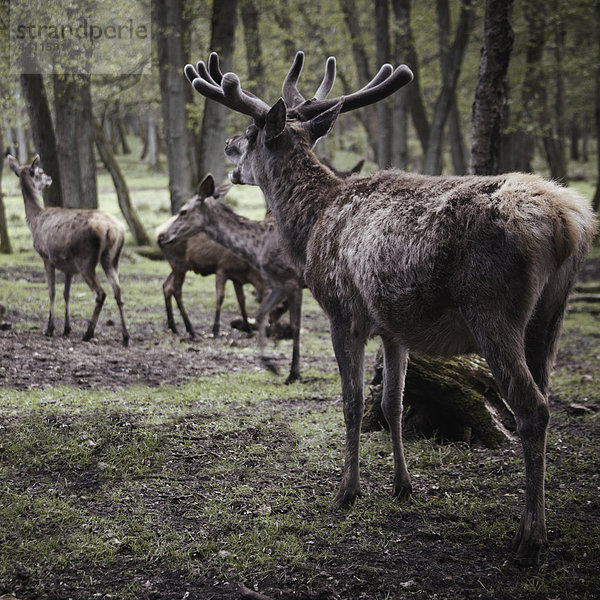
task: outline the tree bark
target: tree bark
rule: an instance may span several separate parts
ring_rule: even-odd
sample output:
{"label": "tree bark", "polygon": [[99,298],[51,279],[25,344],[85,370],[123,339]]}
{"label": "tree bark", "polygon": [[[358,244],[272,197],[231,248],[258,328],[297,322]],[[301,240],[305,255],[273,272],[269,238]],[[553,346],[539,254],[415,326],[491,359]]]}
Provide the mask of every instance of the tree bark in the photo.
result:
{"label": "tree bark", "polygon": [[595,13],[598,48],[598,61],[596,65],[595,76],[595,102],[594,111],[597,147],[597,184],[595,194],[593,200],[593,207],[595,211],[600,211],[600,0],[596,0],[595,5]]}
{"label": "tree bark", "polygon": [[411,10],[411,0],[392,0],[392,5],[396,21],[401,38],[400,50],[402,54],[398,62],[403,62],[410,66],[414,76],[413,81],[394,95],[405,92],[410,109],[412,120],[420,142],[424,157],[427,153],[430,131],[430,127],[420,88],[420,73],[417,54],[415,47],[410,18]]}
{"label": "tree bark", "polygon": [[[4,195],[2,191],[2,179],[4,164],[4,159],[0,163],[0,253],[5,254],[11,254],[12,250],[7,226],[4,202]],[[4,148],[3,128],[0,121],[0,148]]]}
{"label": "tree bark", "polygon": [[[225,106],[206,98],[202,126],[199,154],[199,172],[201,176],[209,172],[212,173],[217,183],[221,182],[225,177],[224,142],[226,138],[227,120],[230,111]],[[210,48],[218,53],[223,71],[231,69],[235,42],[235,29],[237,18],[237,12],[238,0],[220,0],[213,3],[211,41]]]}
{"label": "tree bark", "polygon": [[93,143],[93,131],[91,107],[90,76],[69,74],[61,75],[53,75],[56,124],[56,137],[57,151],[60,168],[60,180],[64,203],[66,208],[98,208],[97,198],[96,170]]}
{"label": "tree bark", "polygon": [[244,32],[244,37],[246,49],[246,57],[248,68],[248,87],[259,97],[264,99],[266,90],[265,73],[260,32],[259,27],[259,14],[254,0],[241,0],[240,8]]}
{"label": "tree bark", "polygon": [[197,176],[197,171],[194,158],[194,139],[188,127],[186,105],[192,102],[192,90],[182,73],[183,66],[189,61],[186,51],[189,23],[184,17],[184,0],[153,0],[152,6],[155,25],[155,34],[159,68],[159,76],[162,104],[163,123],[169,176],[169,187],[172,213],[177,212],[184,202],[192,196]]}
{"label": "tree bark", "polygon": [[455,91],[466,47],[473,24],[473,15],[472,0],[462,0],[461,12],[454,41],[449,49],[447,42],[447,35],[450,29],[448,0],[437,0],[440,37],[440,52],[442,64],[442,88],[435,105],[434,114],[431,125],[423,170],[426,174],[440,174],[442,169],[442,156],[444,128],[455,96]]}
{"label": "tree bark", "polygon": [[[393,97],[379,101],[376,105],[377,123],[377,156],[379,168],[388,168],[392,166],[392,145],[393,123],[392,119]],[[379,66],[390,62],[391,52],[390,47],[389,24],[389,13],[388,0],[375,0],[375,30],[376,52],[376,65]]]}
{"label": "tree bark", "polygon": [[41,166],[46,173],[51,176],[53,181],[52,185],[44,189],[43,194],[44,203],[46,207],[59,207],[64,206],[61,184],[56,140],[52,116],[50,110],[42,74],[20,74],[20,80],[21,88],[26,102],[32,135],[37,152],[40,156]]}
{"label": "tree bark", "polygon": [[487,0],[484,21],[484,39],[477,83],[472,111],[472,128],[471,133],[472,141],[470,170],[472,174],[486,175],[499,173],[499,166],[502,130],[502,120],[507,90],[507,74],[514,37],[512,26],[512,16],[513,0]]}
{"label": "tree bark", "polygon": [[[363,33],[360,24],[355,0],[339,0],[346,25],[350,36],[353,55],[358,77],[358,88],[362,87],[370,81],[372,74],[369,66],[367,52],[363,40]],[[375,106],[371,105],[365,107],[356,114],[366,129],[368,142],[372,149],[376,162],[378,163],[377,120],[377,114]]]}
{"label": "tree bark", "polygon": [[134,208],[131,203],[128,187],[117,162],[104,135],[102,127],[98,120],[94,120],[94,126],[96,146],[99,154],[103,163],[111,175],[117,195],[119,206],[131,232],[134,242],[137,246],[150,244],[150,239],[145,230]]}
{"label": "tree bark", "polygon": [[[488,447],[497,447],[514,438],[515,425],[513,413],[500,395],[485,361],[480,357],[473,355],[444,359],[420,355],[411,355],[405,383],[403,422],[407,432],[443,440],[481,443]],[[380,408],[382,389],[382,362],[379,358],[367,400],[367,409],[363,423],[363,431],[370,431],[388,427]]]}

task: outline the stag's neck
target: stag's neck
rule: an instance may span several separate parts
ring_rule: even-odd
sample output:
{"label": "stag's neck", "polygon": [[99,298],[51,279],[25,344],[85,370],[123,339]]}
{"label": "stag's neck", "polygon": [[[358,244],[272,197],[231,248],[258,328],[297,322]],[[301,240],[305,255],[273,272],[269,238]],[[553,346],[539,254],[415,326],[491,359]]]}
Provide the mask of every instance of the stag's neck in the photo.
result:
{"label": "stag's neck", "polygon": [[300,272],[304,272],[307,248],[313,228],[325,210],[338,195],[339,191],[343,185],[343,181],[327,168],[322,165],[314,153],[306,148],[295,148],[291,157],[287,156],[285,160],[274,162],[270,170],[260,183],[264,194],[276,220],[283,242],[290,256]]}
{"label": "stag's neck", "polygon": [[20,183],[24,200],[26,221],[31,231],[34,232],[36,218],[45,210],[38,192],[28,174],[22,173],[20,177]]}
{"label": "stag's neck", "polygon": [[258,265],[261,250],[266,229],[264,222],[254,221],[237,214],[226,207],[222,202],[215,200],[211,202],[210,219],[204,224],[204,230],[208,236],[254,265]]}

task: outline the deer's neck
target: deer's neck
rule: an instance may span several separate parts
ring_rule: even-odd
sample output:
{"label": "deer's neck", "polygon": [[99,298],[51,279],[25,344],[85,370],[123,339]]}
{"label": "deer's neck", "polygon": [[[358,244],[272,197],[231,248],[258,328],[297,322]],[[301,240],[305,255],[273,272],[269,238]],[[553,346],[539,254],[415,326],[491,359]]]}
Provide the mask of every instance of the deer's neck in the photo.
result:
{"label": "deer's neck", "polygon": [[29,176],[23,173],[20,178],[20,182],[24,201],[26,221],[31,231],[34,231],[36,219],[40,213],[44,211],[44,208],[38,192]]}
{"label": "deer's neck", "polygon": [[226,207],[222,202],[215,200],[211,202],[210,218],[205,222],[204,229],[208,236],[254,265],[259,265],[259,258],[265,232],[265,225],[261,222],[253,221],[235,213]]}
{"label": "deer's neck", "polygon": [[296,148],[285,159],[273,163],[269,172],[262,178],[261,187],[276,220],[283,242],[296,266],[303,272],[305,267],[307,246],[313,229],[323,212],[337,196],[344,182],[322,165],[314,154],[306,148]]}

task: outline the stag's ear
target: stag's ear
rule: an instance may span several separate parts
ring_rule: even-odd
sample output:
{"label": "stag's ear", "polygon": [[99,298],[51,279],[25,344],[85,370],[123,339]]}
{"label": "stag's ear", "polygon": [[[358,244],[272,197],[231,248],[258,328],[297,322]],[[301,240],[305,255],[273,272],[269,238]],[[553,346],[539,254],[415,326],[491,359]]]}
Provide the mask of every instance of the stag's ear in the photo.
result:
{"label": "stag's ear", "polygon": [[214,179],[211,173],[208,173],[202,180],[199,185],[198,190],[198,195],[203,199],[213,195],[215,188],[215,184]]}
{"label": "stag's ear", "polygon": [[33,159],[31,164],[31,168],[33,169],[39,166],[40,159],[39,154],[36,154]]}
{"label": "stag's ear", "polygon": [[314,117],[305,123],[305,128],[308,132],[311,141],[311,145],[315,144],[319,138],[326,136],[330,131],[339,115],[344,102],[343,96],[337,103],[327,110]]}
{"label": "stag's ear", "polygon": [[19,176],[20,171],[20,167],[18,162],[15,157],[11,156],[13,155],[8,154],[7,157],[9,166],[14,173],[18,176]]}
{"label": "stag's ear", "polygon": [[264,129],[265,130],[266,142],[273,140],[283,133],[285,128],[287,108],[284,100],[281,97],[271,108],[267,114]]}

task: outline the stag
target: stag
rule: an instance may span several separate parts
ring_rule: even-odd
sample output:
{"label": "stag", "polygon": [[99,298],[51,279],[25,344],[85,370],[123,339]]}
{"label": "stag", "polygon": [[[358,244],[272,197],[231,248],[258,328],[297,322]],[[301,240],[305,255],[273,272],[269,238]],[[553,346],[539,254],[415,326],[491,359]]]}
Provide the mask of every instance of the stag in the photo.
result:
{"label": "stag", "polygon": [[170,244],[179,243],[202,231],[211,238],[257,268],[272,289],[261,303],[256,315],[256,323],[258,330],[258,340],[262,361],[275,374],[278,370],[272,358],[265,354],[265,344],[267,317],[281,302],[287,301],[289,311],[293,344],[290,372],[286,380],[288,384],[299,379],[300,342],[302,293],[304,281],[283,250],[273,218],[269,216],[263,221],[254,221],[237,214],[228,206],[207,192],[215,186],[212,175],[208,174],[200,184],[200,190],[206,188],[206,192],[200,192],[181,208],[176,218],[165,232],[162,242],[162,248],[168,248]]}
{"label": "stag", "polygon": [[383,341],[384,365],[383,411],[389,425],[394,457],[393,495],[406,498],[413,491],[404,455],[401,433],[402,393],[410,350],[447,355],[476,351],[482,353],[515,415],[525,460],[525,504],[514,545],[518,564],[536,564],[547,538],[544,493],[546,429],[549,420],[548,395],[549,378],[569,294],[596,230],[589,203],[575,192],[531,174],[512,173],[495,176],[433,177],[386,169],[365,177],[343,180],[321,165],[310,148],[329,132],[339,114],[382,100],[413,79],[409,67],[384,65],[372,81],[358,92],[328,100],[335,75],[335,58],[328,58],[324,80],[314,97],[306,100],[296,87],[305,55],[298,53],[283,84],[283,96],[272,107],[242,88],[236,74],[221,72],[216,54],[184,70],[197,92],[253,119],[246,132],[226,141],[225,153],[237,166],[229,175],[232,182],[261,186],[289,253],[330,321],[332,342],[341,375],[346,433],[345,460],[335,506],[350,506],[359,494],[359,437],[363,410],[364,346],[368,336],[379,335]]}
{"label": "stag", "polygon": [[[220,317],[224,296],[225,286],[228,280],[232,281],[243,322],[242,329],[249,333],[253,330],[248,320],[243,285],[250,282],[256,289],[260,298],[264,297],[268,286],[258,270],[246,261],[240,258],[222,245],[209,238],[206,234],[201,232],[184,239],[182,238],[166,243],[166,234],[176,217],[172,217],[156,230],[158,244],[163,254],[173,269],[163,284],[168,326],[176,334],[177,330],[173,316],[172,300],[174,296],[186,329],[191,338],[196,338],[194,329],[183,304],[182,289],[187,270],[191,270],[204,276],[215,274],[216,296],[216,306],[212,332],[216,338],[220,332]],[[212,176],[207,184],[204,179],[197,191],[197,197],[204,199],[209,196],[218,199],[224,197],[232,184],[215,187]]]}
{"label": "stag", "polygon": [[21,166],[14,157],[8,155],[9,166],[19,178],[25,206],[26,221],[32,234],[34,247],[43,260],[49,292],[50,306],[48,322],[45,335],[51,337],[54,331],[55,269],[61,270],[65,275],[64,295],[65,309],[64,336],[68,336],[71,331],[69,312],[70,290],[73,276],[79,273],[95,295],[95,307],[83,340],[87,341],[93,338],[98,318],[107,295],[99,283],[95,270],[99,261],[113,290],[121,320],[123,345],[128,346],[129,336],[124,317],[118,271],[125,235],[125,228],[114,216],[98,210],[69,209],[54,207],[44,208],[39,193],[52,183],[52,178],[41,169],[39,155],[35,156],[31,164]]}

